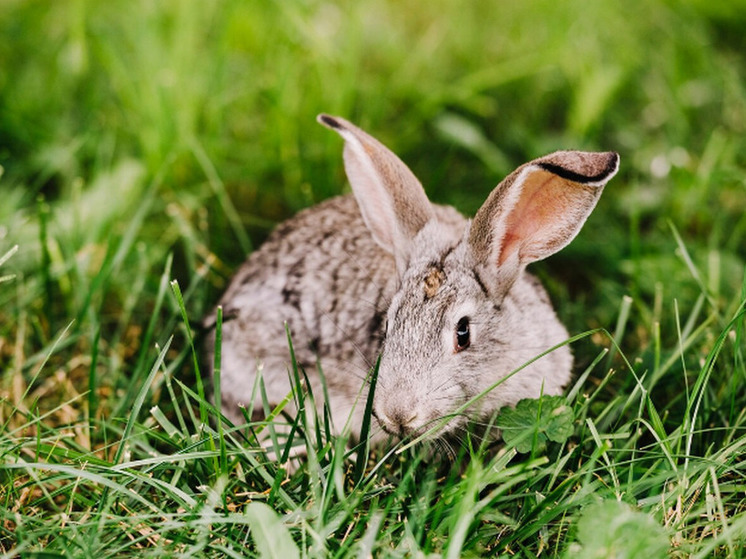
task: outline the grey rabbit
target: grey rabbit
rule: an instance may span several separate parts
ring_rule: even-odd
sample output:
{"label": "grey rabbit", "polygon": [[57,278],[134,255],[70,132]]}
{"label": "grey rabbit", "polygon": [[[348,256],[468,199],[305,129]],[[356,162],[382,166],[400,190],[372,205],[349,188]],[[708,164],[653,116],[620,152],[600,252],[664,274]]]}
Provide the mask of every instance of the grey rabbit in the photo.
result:
{"label": "grey rabbit", "polygon": [[[369,372],[380,353],[380,364],[372,413],[382,429],[372,428],[371,441],[422,434],[438,422],[434,437],[457,434],[469,420],[482,421],[503,406],[515,405],[520,399],[560,394],[570,379],[573,359],[566,344],[519,370],[461,413],[453,413],[481,392],[568,337],[539,281],[524,270],[528,264],[557,252],[575,237],[600,197],[604,186],[618,171],[619,155],[613,152],[558,151],[518,167],[494,189],[471,221],[451,207],[430,203],[418,179],[398,157],[378,141],[344,119],[321,114],[317,120],[344,138],[344,165],[354,195],[336,197],[305,210],[278,226],[268,239],[240,268],[219,303],[223,308],[221,389],[223,413],[235,422],[244,423],[238,406],[254,404],[254,410],[262,410],[262,395],[253,389],[260,370],[270,406],[280,403],[291,391],[289,350],[284,322],[288,322],[298,363],[305,369],[319,408],[324,390],[318,368],[323,371],[334,430],[359,438],[367,395]],[[214,333],[207,341],[208,362],[212,364]],[[214,312],[206,322],[214,324]]]}

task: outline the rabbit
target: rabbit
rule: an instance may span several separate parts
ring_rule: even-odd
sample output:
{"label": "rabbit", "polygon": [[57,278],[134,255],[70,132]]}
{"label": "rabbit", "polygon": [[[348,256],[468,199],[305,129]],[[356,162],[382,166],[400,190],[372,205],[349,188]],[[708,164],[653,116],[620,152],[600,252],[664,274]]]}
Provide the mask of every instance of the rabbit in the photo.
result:
{"label": "rabbit", "polygon": [[[372,412],[380,428],[371,429],[371,442],[423,435],[436,439],[457,434],[470,421],[483,421],[504,406],[514,406],[520,399],[561,394],[571,377],[573,358],[566,344],[531,361],[569,338],[540,282],[524,268],[560,250],[574,238],[596,204],[606,183],[618,172],[619,156],[614,152],[559,151],[526,163],[507,176],[491,193],[471,221],[451,207],[431,203],[411,170],[384,145],[343,118],[320,114],[316,120],[344,138],[344,166],[353,194],[335,197],[303,211],[279,225],[262,246],[241,266],[220,301],[225,316],[222,328],[221,391],[223,413],[236,424],[245,422],[239,406],[253,404],[255,410],[262,410],[262,396],[254,388],[257,373],[262,375],[268,404],[277,405],[291,392],[289,348],[284,324],[289,328],[297,361],[306,371],[319,410],[326,396],[335,433],[347,432],[353,442],[360,437],[368,388],[368,374],[380,355]],[[214,333],[207,340],[208,363],[213,363]],[[465,404],[501,380],[506,379],[464,410]],[[215,324],[214,312],[205,320],[208,327]]]}

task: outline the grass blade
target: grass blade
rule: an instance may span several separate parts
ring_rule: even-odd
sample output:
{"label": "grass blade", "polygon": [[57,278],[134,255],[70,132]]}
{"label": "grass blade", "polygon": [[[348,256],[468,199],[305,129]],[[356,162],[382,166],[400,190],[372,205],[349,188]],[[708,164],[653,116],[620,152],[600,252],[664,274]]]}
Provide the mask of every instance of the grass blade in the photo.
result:
{"label": "grass blade", "polygon": [[253,538],[260,556],[264,559],[294,559],[300,557],[300,553],[289,532],[277,515],[269,506],[260,502],[252,502],[247,506],[245,514],[250,524]]}

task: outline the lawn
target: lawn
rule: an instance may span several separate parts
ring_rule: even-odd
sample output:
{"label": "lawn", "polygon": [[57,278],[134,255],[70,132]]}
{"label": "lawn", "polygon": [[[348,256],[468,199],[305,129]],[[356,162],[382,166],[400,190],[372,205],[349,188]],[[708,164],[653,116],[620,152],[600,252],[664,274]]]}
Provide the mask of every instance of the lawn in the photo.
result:
{"label": "lawn", "polygon": [[[739,0],[584,2],[453,0],[269,1],[7,0],[0,13],[0,557],[347,557],[746,557],[746,330],[746,2]],[[308,448],[308,460],[294,470],[260,452],[252,432],[268,433],[281,459],[285,449],[274,435],[275,424],[293,420],[280,415],[242,430],[220,420],[204,372],[199,321],[214,305],[238,265],[278,222],[305,207],[347,190],[339,138],[314,121],[319,112],[341,115],[359,124],[397,152],[421,180],[431,198],[472,215],[498,182],[517,165],[557,149],[616,150],[622,166],[579,236],[567,249],[530,269],[542,279],[572,339],[576,373],[563,401],[569,435],[547,441],[537,402],[526,402],[523,429],[497,450],[466,443],[455,468],[433,457],[427,446],[400,444],[389,451],[350,449],[319,420],[304,416],[295,421],[295,436]]]}

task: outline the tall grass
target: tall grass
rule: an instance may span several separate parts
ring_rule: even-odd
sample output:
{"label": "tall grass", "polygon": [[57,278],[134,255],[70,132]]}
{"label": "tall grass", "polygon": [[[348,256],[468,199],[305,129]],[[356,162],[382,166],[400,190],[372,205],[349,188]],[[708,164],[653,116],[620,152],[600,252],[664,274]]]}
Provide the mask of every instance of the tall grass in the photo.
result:
{"label": "tall grass", "polygon": [[[3,557],[177,556],[396,556],[739,557],[746,540],[744,312],[746,244],[746,113],[743,2],[524,2],[321,2],[13,2],[0,9],[0,192],[0,551]],[[330,434],[323,417],[276,415],[243,428],[223,421],[202,384],[198,325],[239,263],[279,219],[345,189],[338,140],[314,124],[321,111],[345,116],[370,130],[409,163],[433,198],[472,213],[502,176],[527,159],[561,148],[614,149],[622,153],[622,169],[575,243],[534,270],[548,286],[560,315],[573,333],[577,375],[566,396],[574,418],[571,438],[519,453],[511,443],[496,451],[467,445],[454,469],[419,447],[367,453]],[[284,460],[294,443],[307,447],[308,459],[291,471]],[[272,457],[259,450],[257,438],[271,441]]]}

